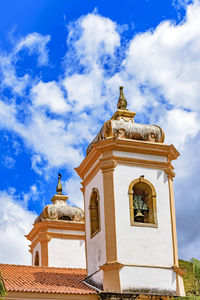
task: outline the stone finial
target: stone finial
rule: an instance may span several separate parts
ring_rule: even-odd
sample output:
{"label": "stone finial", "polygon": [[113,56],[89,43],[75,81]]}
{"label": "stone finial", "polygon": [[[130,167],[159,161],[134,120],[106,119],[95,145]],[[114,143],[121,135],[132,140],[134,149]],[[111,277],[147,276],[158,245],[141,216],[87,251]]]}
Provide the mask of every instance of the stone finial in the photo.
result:
{"label": "stone finial", "polygon": [[63,188],[61,182],[61,180],[60,180],[62,176],[59,172],[58,174],[58,183],[56,189],[57,194],[61,194],[60,195],[62,194],[62,190]]}
{"label": "stone finial", "polygon": [[119,109],[126,110],[127,104],[127,102],[123,92],[123,86],[120,86],[119,88],[120,92],[119,99],[117,104],[117,108]]}

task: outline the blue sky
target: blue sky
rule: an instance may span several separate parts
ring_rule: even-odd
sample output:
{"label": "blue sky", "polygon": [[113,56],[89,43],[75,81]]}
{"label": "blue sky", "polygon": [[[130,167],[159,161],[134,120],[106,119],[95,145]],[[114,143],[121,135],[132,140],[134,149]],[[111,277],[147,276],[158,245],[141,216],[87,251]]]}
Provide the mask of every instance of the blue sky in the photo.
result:
{"label": "blue sky", "polygon": [[95,1],[31,0],[9,0],[0,2],[0,133],[1,137],[0,190],[1,212],[0,231],[1,241],[0,258],[2,262],[15,263],[30,263],[26,242],[23,236],[28,232],[35,217],[50,200],[55,192],[58,171],[63,175],[64,190],[70,197],[71,204],[83,206],[79,179],[74,170],[80,163],[84,157],[87,146],[101,127],[104,121],[108,120],[116,109],[119,85],[124,85],[129,108],[137,113],[135,120],[144,123],[159,124],[166,132],[166,142],[175,144],[182,156],[174,163],[177,176],[174,183],[176,202],[178,235],[180,256],[187,259],[193,257],[199,258],[200,237],[198,233],[200,222],[198,214],[200,191],[198,177],[200,157],[198,152],[200,129],[199,115],[200,111],[199,101],[200,55],[200,1],[156,0]]}

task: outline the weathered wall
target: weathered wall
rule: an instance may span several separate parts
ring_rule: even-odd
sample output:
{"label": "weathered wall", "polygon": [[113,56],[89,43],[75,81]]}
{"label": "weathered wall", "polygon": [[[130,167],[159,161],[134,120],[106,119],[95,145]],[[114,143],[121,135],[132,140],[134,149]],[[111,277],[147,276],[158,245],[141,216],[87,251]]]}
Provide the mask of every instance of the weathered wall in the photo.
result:
{"label": "weathered wall", "polygon": [[[86,232],[87,254],[87,265],[88,277],[99,270],[99,266],[104,264],[106,259],[105,246],[105,229],[104,212],[104,208],[103,180],[102,173],[100,170],[96,175],[88,184],[85,189],[85,216]],[[89,206],[90,202],[90,198],[93,188],[97,188],[99,190],[100,200],[100,220],[101,230],[96,235],[91,238],[90,229]],[[100,271],[99,274],[94,276],[91,280],[95,280],[102,284],[103,279],[103,275]]]}

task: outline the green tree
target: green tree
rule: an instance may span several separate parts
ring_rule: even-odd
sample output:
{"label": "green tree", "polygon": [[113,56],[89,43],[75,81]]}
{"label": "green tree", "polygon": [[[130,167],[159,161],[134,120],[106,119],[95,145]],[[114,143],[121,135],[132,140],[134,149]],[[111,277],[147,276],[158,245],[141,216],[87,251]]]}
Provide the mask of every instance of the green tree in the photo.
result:
{"label": "green tree", "polygon": [[7,295],[6,294],[6,290],[3,279],[1,275],[1,272],[0,275],[0,297],[3,296]]}
{"label": "green tree", "polygon": [[195,283],[196,291],[196,295],[200,295],[200,261],[194,258],[193,259],[192,257],[191,262],[193,265],[193,273],[195,277]]}

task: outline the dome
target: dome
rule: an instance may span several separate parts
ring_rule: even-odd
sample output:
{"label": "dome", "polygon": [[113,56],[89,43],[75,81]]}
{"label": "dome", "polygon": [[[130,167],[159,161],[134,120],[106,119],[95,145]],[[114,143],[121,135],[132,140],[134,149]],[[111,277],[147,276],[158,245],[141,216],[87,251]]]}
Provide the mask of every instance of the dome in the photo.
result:
{"label": "dome", "polygon": [[69,206],[67,203],[68,196],[62,194],[62,185],[60,180],[61,176],[59,173],[58,178],[58,182],[56,190],[57,192],[51,200],[53,204],[46,205],[40,215],[36,218],[34,223],[42,222],[43,221],[47,220],[58,221],[58,220],[63,221],[84,222],[84,214],[83,210],[77,207]]}
{"label": "dome", "polygon": [[135,112],[130,111],[126,108],[127,106],[127,102],[124,95],[123,91],[123,87],[120,87],[120,94],[117,106],[118,109],[109,121],[105,122],[102,128],[88,147],[86,153],[88,154],[92,148],[94,143],[96,143],[102,140],[105,140],[112,137],[126,139],[146,141],[154,143],[163,143],[165,135],[163,130],[159,126],[155,125],[139,124],[134,121]]}

